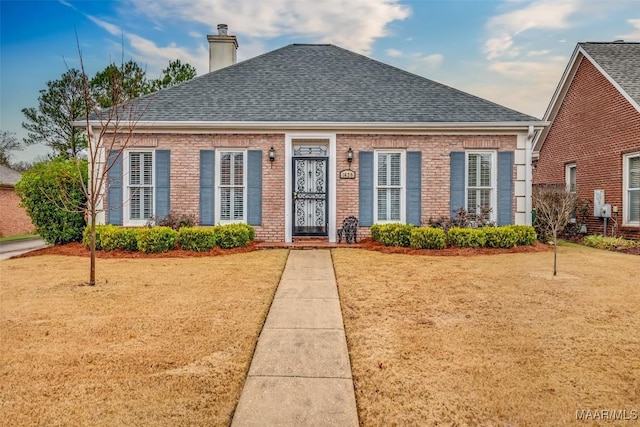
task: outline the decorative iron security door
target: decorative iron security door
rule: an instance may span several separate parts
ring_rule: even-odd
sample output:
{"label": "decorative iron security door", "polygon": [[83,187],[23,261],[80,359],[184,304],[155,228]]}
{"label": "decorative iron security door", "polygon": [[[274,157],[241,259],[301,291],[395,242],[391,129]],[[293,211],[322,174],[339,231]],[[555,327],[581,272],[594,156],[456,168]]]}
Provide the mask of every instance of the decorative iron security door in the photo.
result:
{"label": "decorative iron security door", "polygon": [[297,158],[293,157],[293,164],[293,192],[293,208],[294,214],[293,235],[327,235],[327,157],[311,157]]}

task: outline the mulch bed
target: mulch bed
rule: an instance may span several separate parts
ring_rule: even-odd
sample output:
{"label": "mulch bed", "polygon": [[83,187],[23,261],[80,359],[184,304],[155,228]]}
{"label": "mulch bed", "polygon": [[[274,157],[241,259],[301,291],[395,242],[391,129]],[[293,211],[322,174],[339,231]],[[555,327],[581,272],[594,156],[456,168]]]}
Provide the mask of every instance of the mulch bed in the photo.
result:
{"label": "mulch bed", "polygon": [[[438,250],[422,249],[416,249],[404,247],[390,247],[382,245],[369,239],[364,239],[358,244],[358,248],[390,254],[396,254],[438,256],[461,256],[490,255],[516,253],[531,253],[553,251],[553,246],[538,242],[530,246],[517,246],[509,249],[491,248],[464,248],[450,247]],[[189,251],[178,249],[163,253],[147,254],[140,252],[118,251],[96,251],[96,257],[101,258],[169,258],[205,257],[244,253],[258,250],[259,241],[253,241],[246,247],[230,249],[215,248],[209,251],[201,252]],[[70,243],[63,245],[57,245],[19,255],[17,258],[45,255],[59,255],[89,257],[91,252],[81,243]],[[618,252],[636,255],[640,255],[640,246],[615,250]]]}

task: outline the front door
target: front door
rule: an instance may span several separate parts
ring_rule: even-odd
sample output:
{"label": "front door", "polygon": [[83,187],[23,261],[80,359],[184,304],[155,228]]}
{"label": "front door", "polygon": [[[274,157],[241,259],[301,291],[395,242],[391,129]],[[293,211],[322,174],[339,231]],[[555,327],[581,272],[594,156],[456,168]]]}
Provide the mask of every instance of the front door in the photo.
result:
{"label": "front door", "polygon": [[310,235],[327,236],[328,221],[327,200],[328,157],[293,157],[293,235],[298,236]]}

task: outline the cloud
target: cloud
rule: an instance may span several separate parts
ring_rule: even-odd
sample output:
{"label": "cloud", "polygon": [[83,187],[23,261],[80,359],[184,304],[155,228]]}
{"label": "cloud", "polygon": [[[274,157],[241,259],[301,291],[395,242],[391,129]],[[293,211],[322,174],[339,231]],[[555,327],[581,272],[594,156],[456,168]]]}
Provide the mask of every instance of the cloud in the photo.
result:
{"label": "cloud", "polygon": [[189,36],[195,38],[200,39],[204,39],[204,35],[196,31],[192,30],[191,29],[188,33]]}
{"label": "cloud", "polygon": [[320,1],[314,0],[236,0],[232,2],[225,0],[158,0],[154,2],[142,2],[129,0],[128,7],[136,13],[160,20],[181,20],[187,22],[204,24],[214,32],[217,23],[225,23],[229,25],[230,33],[251,38],[273,38],[283,36],[295,36],[322,43],[333,43],[361,53],[370,53],[374,40],[389,34],[388,26],[391,22],[407,18],[412,10],[398,0],[329,0]]}
{"label": "cloud", "polygon": [[435,68],[441,65],[443,61],[444,58],[442,54],[437,53],[435,54],[428,55],[422,58],[422,61],[427,64],[430,68]]}
{"label": "cloud", "polygon": [[519,49],[514,48],[514,43],[512,37],[506,33],[499,36],[488,39],[485,43],[483,48],[483,52],[487,55],[487,59],[491,60],[503,56],[514,57],[519,54]]}
{"label": "cloud", "polygon": [[631,33],[616,36],[616,38],[618,38],[623,39],[627,41],[634,40],[640,40],[640,19],[630,19],[626,21],[635,29],[630,32]]}
{"label": "cloud", "polygon": [[386,49],[385,53],[390,57],[399,57],[403,56],[403,55],[402,51],[396,49],[390,48],[391,49]]}
{"label": "cloud", "polygon": [[490,17],[485,26],[490,35],[482,47],[488,61],[503,57],[514,58],[520,55],[521,49],[516,45],[515,38],[519,35],[530,30],[560,30],[570,28],[572,24],[571,18],[580,13],[585,13],[592,9],[585,4],[586,0],[537,0],[530,2],[518,2],[508,1],[504,3],[510,6],[515,5],[516,9]]}
{"label": "cloud", "polygon": [[489,19],[487,27],[491,29],[498,29],[509,33],[515,35],[531,29],[565,29],[570,27],[570,22],[569,18],[576,13],[582,11],[583,5],[583,0],[538,0],[527,4],[525,7],[495,16]]}
{"label": "cloud", "polygon": [[178,46],[174,43],[164,46],[159,46],[154,42],[148,39],[132,33],[124,31],[118,26],[105,21],[90,15],[86,15],[90,20],[113,36],[122,36],[128,41],[132,56],[137,61],[144,65],[150,75],[159,74],[161,70],[167,66],[170,61],[177,59],[190,64],[196,68],[199,75],[208,72],[208,52],[204,47],[200,46],[195,54],[186,48]]}
{"label": "cloud", "polygon": [[535,50],[527,52],[527,56],[532,57],[538,56],[542,56],[546,55],[550,53],[550,50],[544,49],[542,50]]}
{"label": "cloud", "polygon": [[86,15],[88,19],[89,19],[97,25],[112,35],[117,36],[124,34],[121,28],[115,25],[99,19],[95,17],[90,15]]}

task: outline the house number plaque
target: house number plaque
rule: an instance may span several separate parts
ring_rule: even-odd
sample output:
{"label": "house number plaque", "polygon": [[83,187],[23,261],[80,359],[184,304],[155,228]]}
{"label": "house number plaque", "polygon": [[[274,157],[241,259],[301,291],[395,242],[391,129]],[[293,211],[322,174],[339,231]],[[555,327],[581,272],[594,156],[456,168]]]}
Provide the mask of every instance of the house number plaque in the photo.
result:
{"label": "house number plaque", "polygon": [[356,174],[355,170],[348,169],[346,170],[342,170],[340,173],[340,179],[354,179],[356,178]]}

